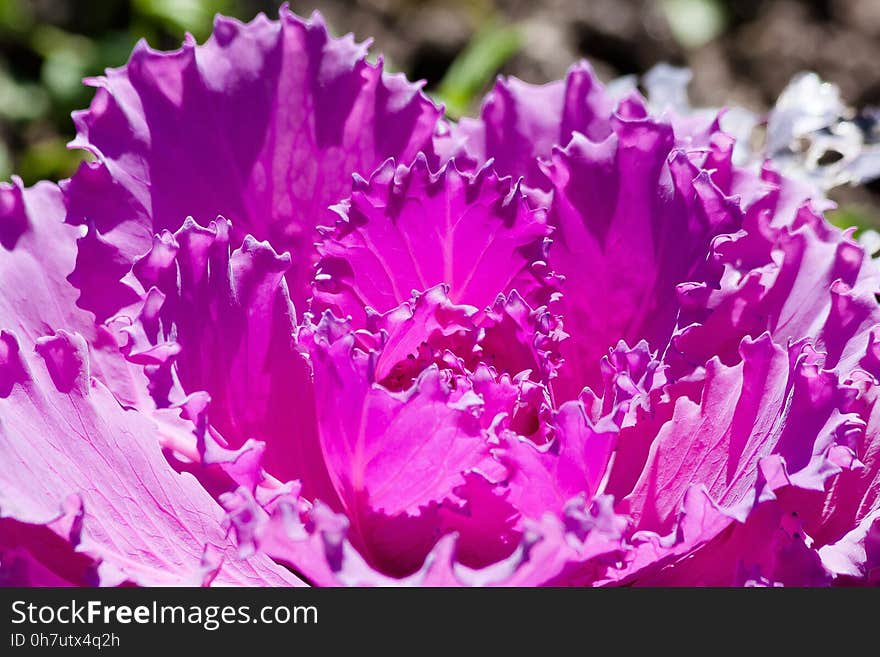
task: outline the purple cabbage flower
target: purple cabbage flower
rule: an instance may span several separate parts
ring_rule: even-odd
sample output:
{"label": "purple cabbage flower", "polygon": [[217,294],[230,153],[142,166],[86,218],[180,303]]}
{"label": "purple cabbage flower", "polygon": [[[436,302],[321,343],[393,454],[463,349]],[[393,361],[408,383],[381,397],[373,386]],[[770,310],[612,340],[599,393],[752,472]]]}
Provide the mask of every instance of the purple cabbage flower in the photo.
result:
{"label": "purple cabbage flower", "polygon": [[717,115],[656,113],[635,90],[620,95],[602,86],[586,63],[574,65],[565,79],[541,87],[502,78],[486,98],[478,117],[452,124],[418,86],[366,60],[366,45],[330,36],[319,15],[304,21],[283,8],[278,22],[260,16],[248,24],[218,17],[211,39],[164,54],[139,43],[127,65],[87,82],[98,89],[89,110],[75,113],[76,146],[93,155],[70,180],[25,188],[18,180],[0,190],[0,583],[38,585],[589,585],[827,585],[880,583],[880,274],[852,234],[829,226],[821,214],[831,206],[815,188],[782,176],[772,165],[740,167]]}

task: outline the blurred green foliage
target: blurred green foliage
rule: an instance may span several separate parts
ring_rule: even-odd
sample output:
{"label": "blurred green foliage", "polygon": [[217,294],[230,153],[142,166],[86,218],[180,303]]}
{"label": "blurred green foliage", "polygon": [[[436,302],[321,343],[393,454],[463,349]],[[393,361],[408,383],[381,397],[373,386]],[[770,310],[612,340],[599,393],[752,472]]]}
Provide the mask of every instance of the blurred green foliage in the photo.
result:
{"label": "blurred green foliage", "polygon": [[515,27],[504,24],[496,19],[480,29],[469,44],[453,62],[434,94],[437,100],[445,104],[447,114],[456,120],[472,108],[474,101],[492,81],[505,62],[515,54],[520,47],[520,35]]}
{"label": "blurred green foliage", "polygon": [[204,40],[210,33],[214,14],[221,13],[227,15],[237,15],[242,18],[249,19],[253,16],[242,16],[242,3],[237,3],[232,0],[133,0],[133,7],[136,14],[143,20],[151,22],[173,34],[190,32],[200,41]]}
{"label": "blurred green foliage", "polygon": [[880,214],[876,208],[870,205],[859,203],[850,203],[841,206],[833,210],[826,213],[826,218],[834,225],[840,228],[856,227],[855,235],[857,235],[864,230],[870,229],[875,230],[880,226]]}
{"label": "blurred green foliage", "polygon": [[678,43],[685,48],[692,49],[698,48],[713,40],[723,32],[726,26],[727,18],[725,8],[719,0],[662,0],[660,4],[673,36]]}

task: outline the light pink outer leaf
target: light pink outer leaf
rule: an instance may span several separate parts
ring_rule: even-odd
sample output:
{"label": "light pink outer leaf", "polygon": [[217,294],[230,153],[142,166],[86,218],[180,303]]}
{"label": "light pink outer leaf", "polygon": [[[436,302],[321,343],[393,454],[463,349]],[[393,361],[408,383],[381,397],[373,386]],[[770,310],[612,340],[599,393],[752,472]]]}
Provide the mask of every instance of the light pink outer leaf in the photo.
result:
{"label": "light pink outer leaf", "polygon": [[[125,362],[110,331],[96,324],[93,315],[77,306],[77,291],[67,280],[75,266],[80,228],[64,225],[64,208],[62,194],[55,184],[43,182],[26,189],[18,179],[11,184],[0,182],[0,329],[13,331],[27,348],[32,348],[38,337],[59,329],[66,329],[78,332],[89,342],[92,373],[112,390],[120,401],[133,405],[146,401],[146,380],[139,368],[134,368]],[[133,295],[126,298],[127,303],[134,299]]]}
{"label": "light pink outer leaf", "polygon": [[194,585],[211,582],[237,585],[298,584],[300,580],[263,557],[241,560],[221,527],[223,512],[192,476],[174,473],[159,449],[155,426],[135,413],[124,411],[104,386],[90,377],[87,347],[82,337],[62,331],[38,340],[36,357],[26,352],[11,332],[0,335],[0,515],[24,523],[47,526],[97,563],[98,584],[112,585],[128,581],[143,585]]}

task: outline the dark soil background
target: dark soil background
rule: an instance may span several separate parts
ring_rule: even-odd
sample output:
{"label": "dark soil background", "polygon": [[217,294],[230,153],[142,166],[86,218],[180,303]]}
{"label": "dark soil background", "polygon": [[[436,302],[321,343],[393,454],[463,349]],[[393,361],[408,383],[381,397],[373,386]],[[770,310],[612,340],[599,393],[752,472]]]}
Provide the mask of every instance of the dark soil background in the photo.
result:
{"label": "dark soil background", "polygon": [[[488,0],[307,0],[290,2],[292,10],[303,15],[319,8],[335,33],[354,32],[359,39],[374,38],[374,51],[384,53],[390,67],[427,82],[429,90],[446,103],[452,115],[471,113],[496,73],[515,75],[535,83],[562,77],[571,62],[586,56],[602,78],[609,79],[623,74],[642,73],[662,61],[692,68],[691,97],[696,104],[718,105],[736,103],[758,111],[767,107],[797,71],[812,70],[839,86],[846,101],[854,106],[880,105],[880,0]],[[79,84],[81,78],[124,63],[134,42],[143,35],[154,47],[175,48],[187,30],[201,41],[210,33],[212,17],[216,11],[248,20],[261,10],[274,15],[280,3],[251,0],[0,0],[0,181],[18,173],[26,182],[69,175],[81,156],[64,148],[72,133],[69,111],[87,105],[92,92]],[[837,192],[839,202],[877,222],[880,187],[875,183],[865,188]]]}

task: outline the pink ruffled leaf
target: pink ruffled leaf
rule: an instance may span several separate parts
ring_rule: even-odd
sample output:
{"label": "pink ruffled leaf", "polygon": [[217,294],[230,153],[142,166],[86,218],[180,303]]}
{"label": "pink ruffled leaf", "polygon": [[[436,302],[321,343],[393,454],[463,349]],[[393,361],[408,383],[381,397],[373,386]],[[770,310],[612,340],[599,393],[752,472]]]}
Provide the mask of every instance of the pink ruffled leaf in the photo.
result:
{"label": "pink ruffled leaf", "polygon": [[599,365],[602,356],[621,339],[632,345],[643,339],[655,350],[664,348],[674,328],[678,312],[677,285],[693,278],[705,266],[707,246],[714,236],[736,227],[741,219],[738,203],[719,192],[706,171],[700,171],[683,151],[673,151],[675,138],[671,124],[649,118],[625,118],[618,113],[611,123],[614,132],[602,142],[593,142],[576,134],[566,149],[556,149],[546,169],[555,190],[548,220],[555,227],[548,263],[552,270],[563,277],[561,300],[550,308],[562,316],[569,339],[560,344],[564,363],[553,386],[560,400],[576,398],[584,386],[597,386],[601,380]]}
{"label": "pink ruffled leaf", "polygon": [[717,354],[727,364],[736,363],[738,345],[744,336],[754,337],[768,330],[778,344],[786,345],[788,341],[809,338],[827,355],[828,365],[847,375],[867,348],[871,328],[880,322],[880,313],[875,296],[880,287],[876,271],[860,247],[846,234],[831,227],[809,207],[801,206],[791,224],[775,225],[764,211],[749,210],[741,231],[716,241],[710,255],[723,270],[717,281],[695,282],[681,286],[679,291],[683,310],[679,322],[682,327],[673,339],[672,355],[682,362],[671,361],[678,371],[685,371]]}
{"label": "pink ruffled leaf", "polygon": [[[430,151],[430,141],[441,112],[415,85],[366,61],[366,45],[355,43],[351,35],[332,39],[319,14],[304,21],[282,6],[278,22],[261,15],[248,24],[218,16],[212,36],[201,46],[188,38],[177,52],[159,53],[140,41],[127,65],[88,82],[98,88],[90,109],[73,114],[78,134],[72,145],[89,150],[98,160],[85,164],[65,187],[69,222],[94,224],[109,246],[130,262],[148,249],[153,235],[164,229],[176,229],[188,215],[207,223],[219,214],[230,218],[235,226],[232,239],[238,243],[249,233],[291,253],[294,261],[287,275],[292,298],[300,308],[310,295],[316,225],[327,223],[328,207],[350,195],[352,173],[368,174],[390,156],[408,162],[421,150]],[[81,261],[77,266],[85,303],[98,292],[89,290],[93,262]]]}
{"label": "pink ruffled leaf", "polygon": [[585,61],[577,64],[569,70],[565,79],[542,85],[533,85],[514,78],[500,78],[483,103],[479,119],[462,119],[448,139],[459,144],[458,151],[473,159],[479,167],[491,159],[495,168],[503,175],[523,178],[526,185],[535,188],[549,189],[548,179],[539,166],[539,159],[548,157],[555,146],[567,146],[575,131],[594,141],[603,141],[610,133],[609,121],[614,108],[614,101],[594,75],[589,64]]}
{"label": "pink ruffled leaf", "polygon": [[509,471],[507,501],[526,518],[537,520],[546,512],[561,514],[566,504],[578,495],[591,499],[599,491],[618,433],[617,427],[607,421],[597,426],[592,426],[580,401],[566,402],[555,414],[551,427],[553,440],[540,446],[508,430],[501,433],[502,445],[496,451],[496,456]]}
{"label": "pink ruffled leaf", "polygon": [[822,490],[827,479],[844,469],[835,463],[837,448],[845,449],[851,433],[864,431],[864,424],[855,414],[843,412],[856,391],[840,385],[833,374],[822,369],[822,361],[809,346],[794,345],[788,354],[765,335],[756,341],[745,341],[741,347],[743,362],[729,369],[716,361],[709,362],[701,400],[698,404],[685,397],[677,399],[672,419],[657,433],[641,475],[624,501],[626,509],[642,527],[665,533],[671,529],[678,508],[689,485],[703,484],[713,501],[732,515],[743,518],[755,502],[755,489],[763,459],[768,468],[771,456],[784,471],[779,483],[768,477],[770,491],[784,482],[808,490]]}
{"label": "pink ruffled leaf", "polygon": [[348,538],[352,528],[345,516],[334,514],[325,505],[305,509],[296,497],[281,498],[271,509],[261,508],[243,489],[222,498],[232,524],[241,541],[300,571],[312,584],[326,586],[533,586],[578,583],[585,583],[598,578],[620,565],[627,551],[625,540],[627,521],[614,513],[609,498],[599,498],[590,503],[575,499],[567,509],[565,520],[548,514],[537,521],[527,521],[524,536],[510,555],[484,567],[470,567],[461,562],[461,540],[452,534],[439,538],[413,573],[398,577],[390,576],[372,567]]}
{"label": "pink ruffled leaf", "polygon": [[[186,415],[200,439],[201,460],[207,464],[223,462],[238,469],[240,475],[259,481],[261,468],[282,479],[299,478],[308,497],[318,497],[338,509],[338,501],[328,478],[317,439],[317,425],[308,363],[295,347],[296,320],[284,277],[290,265],[289,254],[278,255],[268,244],[247,236],[240,248],[230,249],[231,223],[221,218],[204,228],[190,219],[177,232],[156,236],[152,250],[135,263],[132,274],[147,291],[144,304],[132,325],[123,329],[129,339],[128,359],[144,364],[151,372],[155,400],[158,407],[189,406]],[[208,393],[200,409],[192,405],[193,395]]]}

